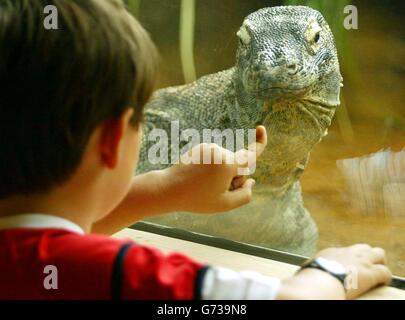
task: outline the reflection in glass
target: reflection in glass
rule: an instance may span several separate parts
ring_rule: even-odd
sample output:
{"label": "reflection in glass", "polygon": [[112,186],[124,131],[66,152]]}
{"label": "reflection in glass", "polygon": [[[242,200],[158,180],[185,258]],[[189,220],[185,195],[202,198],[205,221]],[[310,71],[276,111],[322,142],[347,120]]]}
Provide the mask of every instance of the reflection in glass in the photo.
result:
{"label": "reflection in glass", "polygon": [[347,187],[346,197],[355,210],[365,215],[381,215],[387,219],[391,219],[396,220],[405,219],[405,149],[399,152],[393,152],[389,150],[382,151],[369,155],[348,159],[338,160],[337,165],[345,180]]}

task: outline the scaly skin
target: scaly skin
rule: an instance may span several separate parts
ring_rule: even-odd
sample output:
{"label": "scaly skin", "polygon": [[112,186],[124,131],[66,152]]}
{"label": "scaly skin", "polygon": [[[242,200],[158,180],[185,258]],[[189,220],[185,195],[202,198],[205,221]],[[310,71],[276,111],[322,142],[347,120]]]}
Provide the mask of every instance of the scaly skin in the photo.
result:
{"label": "scaly skin", "polygon": [[168,165],[153,165],[148,160],[148,150],[155,142],[148,142],[148,135],[153,128],[165,129],[170,137],[170,121],[179,121],[181,129],[194,128],[201,132],[204,128],[233,129],[251,129],[262,123],[268,131],[268,145],[258,164],[254,177],[257,181],[253,203],[224,214],[202,215],[179,213],[153,218],[150,221],[281,250],[310,256],[316,251],[317,228],[308,211],[304,208],[299,181],[313,147],[325,136],[339,102],[339,95],[342,79],[332,33],[320,13],[310,8],[298,6],[262,8],[246,18],[238,34],[240,40],[235,67],[225,71],[203,77],[191,84],[158,90],[146,108],[144,134],[138,173],[163,168]]}

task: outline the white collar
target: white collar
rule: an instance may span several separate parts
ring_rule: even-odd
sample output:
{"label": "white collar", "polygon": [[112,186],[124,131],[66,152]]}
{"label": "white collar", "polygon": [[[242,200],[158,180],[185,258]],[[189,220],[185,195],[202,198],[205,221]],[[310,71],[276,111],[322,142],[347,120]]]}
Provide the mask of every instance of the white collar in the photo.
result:
{"label": "white collar", "polygon": [[57,216],[42,214],[18,214],[20,215],[11,216],[0,218],[0,230],[8,229],[21,228],[35,228],[64,229],[73,232],[81,234],[85,233],[82,228],[78,225],[69,220]]}

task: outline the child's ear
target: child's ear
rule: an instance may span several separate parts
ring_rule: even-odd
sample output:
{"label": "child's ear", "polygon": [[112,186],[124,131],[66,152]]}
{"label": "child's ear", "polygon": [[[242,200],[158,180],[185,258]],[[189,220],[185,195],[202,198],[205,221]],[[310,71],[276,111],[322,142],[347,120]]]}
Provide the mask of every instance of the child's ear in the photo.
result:
{"label": "child's ear", "polygon": [[102,125],[101,130],[100,144],[101,158],[102,162],[110,169],[114,169],[117,165],[119,159],[120,153],[120,148],[123,138],[124,134],[130,125],[130,122],[134,111],[132,108],[128,108],[123,112],[119,118],[106,120]]}

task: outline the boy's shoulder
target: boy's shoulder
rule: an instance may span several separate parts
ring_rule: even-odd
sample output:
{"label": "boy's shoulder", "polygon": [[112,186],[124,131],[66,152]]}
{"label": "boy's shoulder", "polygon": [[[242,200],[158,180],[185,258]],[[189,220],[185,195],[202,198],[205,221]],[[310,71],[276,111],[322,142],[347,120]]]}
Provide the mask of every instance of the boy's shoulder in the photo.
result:
{"label": "boy's shoulder", "polygon": [[[35,258],[45,263],[46,262],[68,259],[99,260],[107,261],[115,256],[118,250],[126,243],[132,242],[129,240],[116,239],[103,235],[89,234],[85,234],[81,227],[74,223],[66,219],[55,216],[39,214],[24,214],[0,219],[0,241],[5,251],[5,255],[10,254],[16,249],[18,249],[20,259]],[[23,255],[30,251],[38,251],[38,256]]]}

